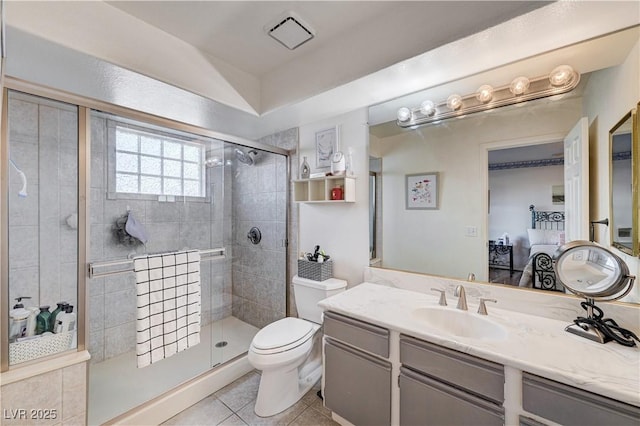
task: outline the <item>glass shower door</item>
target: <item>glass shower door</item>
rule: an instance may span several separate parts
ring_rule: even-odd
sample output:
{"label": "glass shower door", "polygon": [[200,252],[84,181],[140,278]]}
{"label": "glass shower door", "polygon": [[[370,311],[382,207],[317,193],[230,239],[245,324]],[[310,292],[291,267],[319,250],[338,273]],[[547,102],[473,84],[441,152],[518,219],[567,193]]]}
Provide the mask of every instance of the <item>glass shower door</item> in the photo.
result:
{"label": "glass shower door", "polygon": [[76,106],[14,91],[8,91],[8,158],[3,159],[8,170],[8,272],[8,300],[4,300],[9,309],[9,364],[13,365],[77,348],[77,339],[78,285],[78,111]]}

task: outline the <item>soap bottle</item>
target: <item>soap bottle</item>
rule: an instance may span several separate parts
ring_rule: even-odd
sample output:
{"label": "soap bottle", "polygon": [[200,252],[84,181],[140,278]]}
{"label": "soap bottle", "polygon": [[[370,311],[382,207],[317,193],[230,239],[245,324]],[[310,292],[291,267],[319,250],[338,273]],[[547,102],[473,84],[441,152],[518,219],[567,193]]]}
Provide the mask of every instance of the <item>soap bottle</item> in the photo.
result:
{"label": "soap bottle", "polygon": [[303,155],[303,161],[301,167],[301,179],[308,179],[310,176],[310,167],[307,161],[307,157]]}
{"label": "soap bottle", "polygon": [[12,342],[19,338],[26,336],[28,318],[30,311],[22,307],[18,307],[20,308],[15,308],[9,311],[9,317],[10,321],[9,330],[9,341]]}
{"label": "soap bottle", "polygon": [[56,309],[51,313],[50,323],[50,327],[49,331],[55,332],[56,324],[56,318],[59,313],[65,310],[65,308],[68,304],[69,303],[62,301],[64,302],[58,302],[57,305]]}
{"label": "soap bottle", "polygon": [[73,305],[67,305],[63,313],[58,314],[58,320],[56,324],[55,331],[57,333],[73,331],[75,329],[76,321],[76,315],[73,311]]}
{"label": "soap bottle", "polygon": [[37,316],[39,312],[39,308],[35,307],[27,307],[29,308],[25,308],[30,311],[29,318],[28,316],[27,323],[26,336],[29,337],[33,336],[36,334],[36,330]]}
{"label": "soap bottle", "polygon": [[50,322],[51,312],[49,312],[49,305],[44,305],[40,307],[40,311],[36,318],[36,326],[35,335],[39,335],[50,330]]}

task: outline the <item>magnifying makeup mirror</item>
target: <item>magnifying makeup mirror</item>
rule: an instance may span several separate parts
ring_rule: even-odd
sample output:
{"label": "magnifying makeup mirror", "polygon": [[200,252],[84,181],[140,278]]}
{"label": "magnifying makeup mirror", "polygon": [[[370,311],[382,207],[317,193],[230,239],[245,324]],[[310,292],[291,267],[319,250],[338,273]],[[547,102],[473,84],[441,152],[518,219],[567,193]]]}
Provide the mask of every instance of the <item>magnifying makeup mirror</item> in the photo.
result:
{"label": "magnifying makeup mirror", "polygon": [[634,284],[635,276],[630,275],[628,267],[622,259],[609,250],[593,242],[578,240],[574,240],[560,247],[554,254],[555,268],[558,281],[564,285],[571,292],[586,299],[581,305],[587,312],[587,317],[579,317],[571,324],[564,329],[569,332],[602,343],[606,343],[613,340],[626,346],[635,346],[638,338],[633,332],[619,327],[613,319],[603,317],[603,311],[595,305],[595,301],[610,301],[620,299],[629,293]]}

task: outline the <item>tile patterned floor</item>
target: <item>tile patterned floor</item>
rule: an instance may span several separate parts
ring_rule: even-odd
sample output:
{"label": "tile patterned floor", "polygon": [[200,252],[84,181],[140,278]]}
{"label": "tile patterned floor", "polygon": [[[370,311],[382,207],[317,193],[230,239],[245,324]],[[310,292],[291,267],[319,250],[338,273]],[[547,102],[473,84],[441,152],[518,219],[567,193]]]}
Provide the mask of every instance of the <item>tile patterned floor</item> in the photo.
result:
{"label": "tile patterned floor", "polygon": [[322,401],[316,394],[319,389],[319,383],[313,388],[297,403],[283,412],[271,417],[263,418],[256,416],[253,410],[260,380],[260,374],[254,370],[170,419],[162,424],[167,425],[194,426],[207,425],[236,426],[234,425],[251,426],[257,425],[326,426],[339,425],[332,420],[330,411],[323,407]]}

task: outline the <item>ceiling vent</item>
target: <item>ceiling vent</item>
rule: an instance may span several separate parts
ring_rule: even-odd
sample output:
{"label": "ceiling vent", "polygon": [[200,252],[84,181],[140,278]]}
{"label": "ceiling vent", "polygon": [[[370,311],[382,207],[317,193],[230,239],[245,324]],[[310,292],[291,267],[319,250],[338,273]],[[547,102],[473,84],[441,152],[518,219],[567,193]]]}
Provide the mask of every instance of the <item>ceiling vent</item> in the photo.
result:
{"label": "ceiling vent", "polygon": [[267,34],[289,49],[292,50],[315,37],[315,31],[297,15],[292,12],[286,12],[270,24],[265,27]]}

